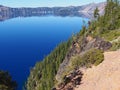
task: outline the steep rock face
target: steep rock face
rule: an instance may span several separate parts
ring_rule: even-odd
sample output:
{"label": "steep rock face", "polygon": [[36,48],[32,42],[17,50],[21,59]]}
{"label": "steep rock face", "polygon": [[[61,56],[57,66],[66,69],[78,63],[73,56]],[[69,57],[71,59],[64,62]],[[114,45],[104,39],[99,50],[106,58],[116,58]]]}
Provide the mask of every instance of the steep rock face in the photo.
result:
{"label": "steep rock face", "polygon": [[75,55],[80,53],[80,47],[76,47],[76,44],[78,44],[73,42],[72,48],[70,49],[65,58],[63,61],[63,62],[60,66],[56,76],[56,80],[60,82],[61,82],[62,78],[63,77],[61,77],[66,68],[69,63],[70,58]]}
{"label": "steep rock face", "polygon": [[83,54],[89,50],[93,48],[98,49],[105,51],[109,49],[112,45],[110,42],[105,41],[101,38],[98,37],[94,38],[93,38],[89,36],[84,38],[83,37],[82,43],[80,45],[76,42],[73,42],[72,48],[70,49],[66,56],[64,61],[63,62],[60,66],[56,76],[56,80],[59,82],[63,81],[62,80],[62,75],[66,70],[67,66],[69,65],[70,59],[71,57],[78,54],[79,55]]}
{"label": "steep rock face", "polygon": [[100,65],[96,66],[91,67],[93,68],[89,68],[87,69],[82,71],[83,73],[82,82],[81,80],[81,85],[77,86],[78,87],[74,89],[77,90],[120,90],[120,50],[117,51],[107,52],[104,53],[104,57],[105,57],[103,62]]}
{"label": "steep rock face", "polygon": [[85,39],[83,39],[82,43],[80,47],[81,47],[81,52],[87,51],[88,50],[92,48],[100,49],[104,51],[108,50],[112,45],[110,42],[104,41],[104,39],[98,37],[94,38],[90,38],[90,36],[86,37]]}

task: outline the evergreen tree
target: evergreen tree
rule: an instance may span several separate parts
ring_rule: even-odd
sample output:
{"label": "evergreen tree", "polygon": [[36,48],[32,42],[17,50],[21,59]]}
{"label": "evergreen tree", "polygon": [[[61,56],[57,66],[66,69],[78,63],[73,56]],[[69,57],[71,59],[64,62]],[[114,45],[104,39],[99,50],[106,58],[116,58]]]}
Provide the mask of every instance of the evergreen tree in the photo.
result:
{"label": "evergreen tree", "polygon": [[97,7],[94,12],[94,18],[98,18],[99,16],[99,11],[98,7]]}
{"label": "evergreen tree", "polygon": [[14,81],[12,79],[8,72],[0,71],[0,90],[16,90],[17,86],[17,83]]}

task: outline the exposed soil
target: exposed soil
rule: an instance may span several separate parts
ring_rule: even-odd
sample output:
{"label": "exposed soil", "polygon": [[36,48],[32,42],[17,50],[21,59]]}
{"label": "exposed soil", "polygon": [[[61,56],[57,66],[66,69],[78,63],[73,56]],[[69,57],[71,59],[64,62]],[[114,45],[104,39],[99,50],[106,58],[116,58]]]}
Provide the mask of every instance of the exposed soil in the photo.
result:
{"label": "exposed soil", "polygon": [[105,59],[102,63],[97,66],[93,66],[92,68],[89,68],[85,70],[83,70],[83,75],[82,80],[80,85],[75,88],[75,90],[120,90],[120,50],[117,51],[107,52],[104,53],[104,57]]}

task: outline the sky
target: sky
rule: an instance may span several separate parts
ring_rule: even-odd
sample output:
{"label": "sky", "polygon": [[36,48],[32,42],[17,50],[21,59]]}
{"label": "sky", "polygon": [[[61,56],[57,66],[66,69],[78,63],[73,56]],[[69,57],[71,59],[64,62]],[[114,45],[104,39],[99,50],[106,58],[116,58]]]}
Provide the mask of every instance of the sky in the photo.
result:
{"label": "sky", "polygon": [[47,7],[62,6],[78,6],[87,4],[95,2],[93,3],[103,2],[107,0],[0,0],[0,5],[2,5],[12,7]]}

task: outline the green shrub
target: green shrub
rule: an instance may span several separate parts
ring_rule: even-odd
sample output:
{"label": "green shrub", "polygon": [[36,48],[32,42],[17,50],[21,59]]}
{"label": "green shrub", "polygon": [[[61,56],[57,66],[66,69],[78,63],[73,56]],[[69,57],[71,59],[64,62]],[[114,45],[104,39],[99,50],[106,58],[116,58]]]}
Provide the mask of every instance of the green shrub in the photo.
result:
{"label": "green shrub", "polygon": [[97,65],[101,63],[104,59],[103,51],[96,49],[92,49],[88,51],[83,55],[82,56],[78,55],[74,57],[73,57],[71,61],[72,61],[72,65],[74,68],[79,67],[90,67],[92,65]]}
{"label": "green shrub", "polygon": [[17,83],[14,81],[12,79],[8,72],[5,72],[0,70],[0,90],[16,90],[17,86]]}
{"label": "green shrub", "polygon": [[108,41],[111,41],[118,38],[120,35],[120,29],[116,29],[118,30],[109,30],[105,31],[102,35],[101,33],[101,37],[102,37]]}
{"label": "green shrub", "polygon": [[110,50],[114,51],[120,49],[120,40],[117,41],[119,42],[114,42],[113,41],[112,46]]}

